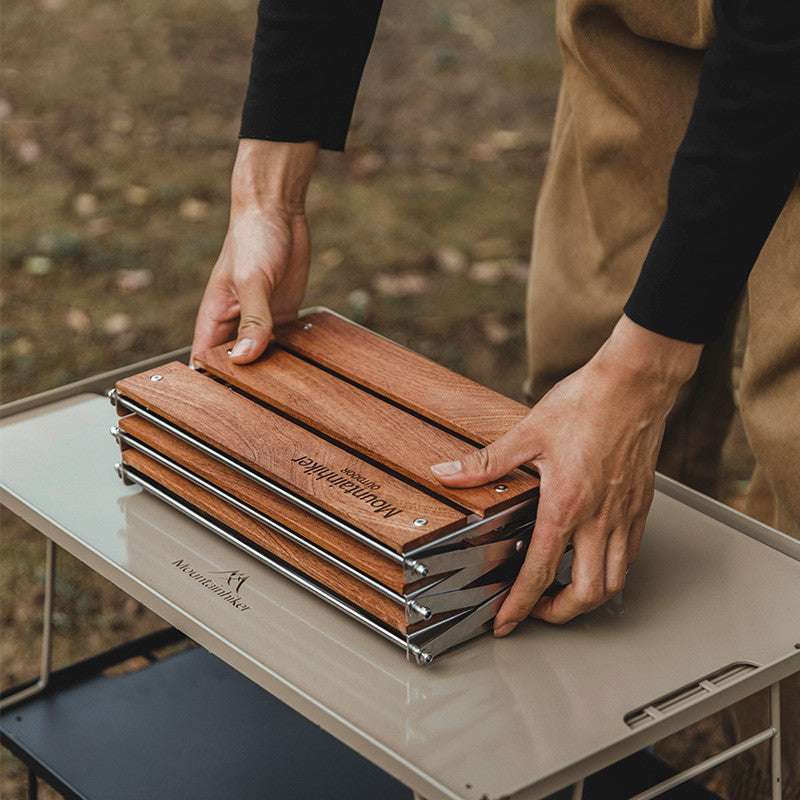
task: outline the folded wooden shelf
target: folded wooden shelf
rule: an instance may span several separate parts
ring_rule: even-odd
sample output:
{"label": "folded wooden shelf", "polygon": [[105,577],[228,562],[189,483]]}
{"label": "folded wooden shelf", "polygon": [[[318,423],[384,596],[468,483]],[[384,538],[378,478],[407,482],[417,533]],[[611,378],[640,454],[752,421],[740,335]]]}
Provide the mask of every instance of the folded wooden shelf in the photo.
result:
{"label": "folded wooden shelf", "polygon": [[[421,664],[488,628],[521,564],[530,537],[538,494],[538,478],[529,470],[517,469],[495,483],[468,489],[449,489],[436,482],[429,465],[459,458],[502,434],[528,412],[523,406],[442,367],[327,310],[316,310],[277,330],[267,353],[251,366],[232,365],[225,345],[200,355],[191,368],[176,362],[124,379],[109,393],[122,419],[113,431],[123,449],[118,471],[126,481],[136,483],[402,647]],[[558,582],[568,582],[569,558],[562,563]]]}

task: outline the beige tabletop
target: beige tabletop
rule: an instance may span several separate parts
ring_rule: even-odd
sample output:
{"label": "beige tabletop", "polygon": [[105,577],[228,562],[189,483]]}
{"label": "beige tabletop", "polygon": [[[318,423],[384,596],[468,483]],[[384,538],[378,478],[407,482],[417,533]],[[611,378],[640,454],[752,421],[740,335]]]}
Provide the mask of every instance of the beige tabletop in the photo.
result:
{"label": "beige tabletop", "polygon": [[[0,436],[3,503],[73,554],[214,653],[427,798],[540,798],[800,668],[800,544],[661,478],[639,558],[623,595],[595,612],[560,628],[532,622],[501,642],[485,636],[440,657],[427,669],[406,661],[404,653],[208,531],[134,487],[125,487],[112,470],[119,452],[107,429],[116,422],[114,411],[102,395],[64,392],[16,407],[17,413],[6,417]],[[697,694],[632,730],[624,719],[629,713],[739,661],[753,667],[722,686]],[[230,571],[246,577],[235,604],[208,589],[210,581],[222,582]]]}

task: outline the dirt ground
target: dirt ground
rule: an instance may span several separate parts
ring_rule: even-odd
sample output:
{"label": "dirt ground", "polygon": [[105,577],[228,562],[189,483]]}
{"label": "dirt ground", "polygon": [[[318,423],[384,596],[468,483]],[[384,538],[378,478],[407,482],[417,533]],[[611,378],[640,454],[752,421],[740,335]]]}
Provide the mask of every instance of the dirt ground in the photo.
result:
{"label": "dirt ground", "polygon": [[[255,0],[140,0],[131,4],[102,0],[8,0],[5,4],[3,88],[0,103],[3,177],[2,286],[0,334],[4,402],[188,344],[201,292],[226,230],[230,174],[254,28]],[[533,212],[546,158],[560,72],[551,0],[495,0],[490,9],[475,0],[388,0],[364,79],[346,155],[323,153],[307,200],[315,253],[307,303],[329,306],[495,389],[520,399],[525,360],[523,302]],[[61,559],[57,581],[56,664],[61,665],[162,625],[156,617],[67,555]],[[4,510],[2,518],[2,687],[34,675],[37,661],[43,544],[36,533]],[[726,447],[724,498],[736,503],[746,487],[751,461],[739,423]],[[4,751],[0,773],[4,798],[23,798],[23,772]],[[698,728],[692,761],[713,747],[708,725]],[[725,789],[718,774],[712,785]]]}

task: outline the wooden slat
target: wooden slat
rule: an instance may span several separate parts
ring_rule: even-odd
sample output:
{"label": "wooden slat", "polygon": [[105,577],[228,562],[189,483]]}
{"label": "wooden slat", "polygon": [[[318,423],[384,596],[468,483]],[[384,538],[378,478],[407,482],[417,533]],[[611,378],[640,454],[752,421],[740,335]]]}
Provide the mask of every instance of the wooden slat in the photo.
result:
{"label": "wooden slat", "polygon": [[527,407],[451,371],[419,355],[327,311],[318,311],[276,329],[275,338],[283,346],[462,435],[482,445],[492,442],[521,420],[530,411]]}
{"label": "wooden slat", "polygon": [[232,469],[136,415],[120,418],[119,425],[121,430],[274,520],[279,522],[329,552],[361,570],[393,590],[403,594],[406,588],[401,565],[321,521],[286,500],[265,490]]}
{"label": "wooden slat", "polygon": [[208,492],[135,450],[123,450],[123,461],[186,501],[190,505],[243,535],[277,557],[373,615],[393,628],[405,634],[409,627],[406,621],[404,608],[382,594],[272,531]]}
{"label": "wooden slat", "polygon": [[[385,465],[436,493],[481,516],[485,516],[532,497],[538,485],[538,479],[517,470],[490,484],[466,489],[447,488],[437,481],[429,469],[432,464],[462,458],[474,450],[474,446],[273,344],[262,358],[249,365],[233,365],[228,354],[229,345],[222,345],[195,357],[195,364],[220,378],[363,454]],[[498,483],[507,487],[501,494],[493,489]]]}
{"label": "wooden slat", "polygon": [[[174,362],[122,380],[117,385],[118,392],[197,437],[354,525],[398,552],[414,548],[464,524],[465,515],[340,448],[180,363]],[[427,524],[417,528],[412,523],[419,518],[427,519]],[[372,489],[361,484],[363,479],[372,484]],[[162,377],[157,382],[150,379],[156,374]]]}

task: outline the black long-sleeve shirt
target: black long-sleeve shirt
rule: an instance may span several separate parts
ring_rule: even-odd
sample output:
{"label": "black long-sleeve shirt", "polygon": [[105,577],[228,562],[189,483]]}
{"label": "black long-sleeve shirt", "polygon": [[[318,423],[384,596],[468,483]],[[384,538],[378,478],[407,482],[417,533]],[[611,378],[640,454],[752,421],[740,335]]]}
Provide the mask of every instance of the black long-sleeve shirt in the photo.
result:
{"label": "black long-sleeve shirt", "polygon": [[[695,108],[671,170],[666,217],[654,239],[624,313],[647,329],[684,341],[707,342],[718,337],[765,241],[800,174],[800,0],[714,0],[717,36],[704,57]],[[319,141],[324,149],[343,150],[358,87],[380,13],[381,0],[260,0],[253,59],[240,136],[277,141]]]}

